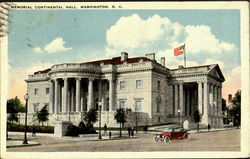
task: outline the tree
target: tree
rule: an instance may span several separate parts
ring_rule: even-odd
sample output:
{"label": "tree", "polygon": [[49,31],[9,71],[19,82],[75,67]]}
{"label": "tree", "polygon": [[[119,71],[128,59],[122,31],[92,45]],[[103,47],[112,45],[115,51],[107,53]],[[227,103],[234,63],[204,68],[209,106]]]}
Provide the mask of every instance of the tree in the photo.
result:
{"label": "tree", "polygon": [[93,108],[92,108],[84,114],[84,120],[87,124],[88,129],[89,128],[94,126],[92,125],[96,122],[97,122],[98,119],[97,116],[98,115],[96,110]]}
{"label": "tree", "polygon": [[8,120],[8,121],[12,122],[15,121],[17,122],[18,120],[17,113],[21,112],[25,112],[25,108],[23,104],[22,104],[20,100],[17,96],[14,98],[10,98],[12,99],[7,100],[7,113],[9,113]]}
{"label": "tree", "polygon": [[40,122],[42,122],[42,126],[43,126],[43,122],[45,122],[49,120],[48,118],[49,114],[48,109],[47,111],[46,106],[44,106],[40,111],[36,113],[37,118],[40,124]]}
{"label": "tree", "polygon": [[118,109],[117,109],[115,114],[114,117],[117,123],[120,124],[120,138],[122,135],[122,131],[121,133],[122,126],[126,121],[125,117],[126,119],[126,117],[124,109],[120,108]]}
{"label": "tree", "polygon": [[222,110],[223,112],[227,110],[226,101],[223,97],[222,99]]}
{"label": "tree", "polygon": [[197,122],[197,130],[199,133],[199,123],[201,120],[201,114],[200,116],[199,110],[195,110],[193,114],[193,119],[196,124]]}
{"label": "tree", "polygon": [[229,109],[229,113],[231,117],[233,117],[234,126],[235,124],[236,126],[240,125],[241,111],[241,90],[238,90],[235,94],[235,95],[232,100],[231,103],[232,101],[233,105],[232,108]]}

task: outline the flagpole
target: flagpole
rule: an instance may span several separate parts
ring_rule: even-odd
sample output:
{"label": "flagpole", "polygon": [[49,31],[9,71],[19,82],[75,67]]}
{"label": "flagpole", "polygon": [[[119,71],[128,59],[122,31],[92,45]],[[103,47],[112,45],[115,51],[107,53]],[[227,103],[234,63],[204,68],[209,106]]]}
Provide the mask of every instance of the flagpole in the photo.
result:
{"label": "flagpole", "polygon": [[185,45],[184,48],[184,67],[186,67],[186,56]]}

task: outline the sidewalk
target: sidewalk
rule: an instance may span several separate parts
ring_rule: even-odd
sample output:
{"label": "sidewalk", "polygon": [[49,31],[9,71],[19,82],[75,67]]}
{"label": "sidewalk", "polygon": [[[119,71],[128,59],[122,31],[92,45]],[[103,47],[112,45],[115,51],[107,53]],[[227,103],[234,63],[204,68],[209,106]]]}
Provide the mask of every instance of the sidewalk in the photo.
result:
{"label": "sidewalk", "polygon": [[[45,137],[58,139],[83,141],[98,141],[117,140],[122,140],[137,139],[137,136],[132,137],[134,138],[129,137],[127,131],[122,131],[122,137],[119,137],[119,131],[112,131],[112,134],[111,139],[108,134],[102,134],[102,139],[99,139],[99,134],[80,134],[79,137],[75,137],[65,136],[61,138],[57,137],[54,137],[54,134],[42,133],[36,133],[36,136],[41,137]],[[29,144],[22,144],[23,141],[19,139],[20,140],[15,139],[9,140],[7,140],[7,148],[12,147],[19,147],[32,146],[39,145],[39,143],[35,141],[28,141]],[[231,128],[226,128],[210,129],[209,133],[210,132],[219,131],[236,129],[236,127],[229,127]],[[22,132],[8,132],[9,135],[16,135],[21,136],[25,134]],[[154,134],[158,132],[156,131],[151,131],[138,131],[139,134],[143,133]],[[199,133],[208,133],[208,130],[206,129],[201,129],[200,128]],[[194,130],[190,130],[189,133],[197,133],[197,131],[195,128]],[[32,135],[32,133],[28,132],[26,136],[31,137]]]}
{"label": "sidewalk", "polygon": [[[213,128],[208,131],[208,129],[199,129],[199,133],[209,132],[220,131],[228,130],[237,129],[236,127],[230,127],[228,128]],[[197,129],[193,129],[195,130],[190,130],[189,133],[197,133]]]}
{"label": "sidewalk", "polygon": [[7,148],[14,147],[26,147],[30,146],[41,145],[37,142],[33,141],[28,141],[28,144],[23,144],[23,140],[7,140],[7,145],[6,146]]}
{"label": "sidewalk", "polygon": [[[40,133],[36,133],[36,137],[45,137],[49,139],[50,140],[49,138],[58,139],[77,141],[98,141],[117,140],[123,140],[136,139],[137,137],[138,136],[133,136],[133,138],[128,136],[126,132],[122,133],[122,137],[119,137],[119,132],[113,132],[112,130],[112,134],[111,138],[106,134],[102,134],[102,139],[99,139],[99,134],[80,134],[78,137],[64,136],[62,138],[58,137],[54,137],[54,134]],[[31,146],[42,145],[34,140],[36,139],[30,140],[28,140],[28,144],[23,144],[23,140],[21,139],[11,139],[10,135],[24,136],[23,135],[25,134],[22,132],[8,132],[10,139],[7,140],[7,148],[20,147],[24,147]],[[27,137],[31,139],[32,138],[32,134],[33,133],[29,132],[27,133]]]}

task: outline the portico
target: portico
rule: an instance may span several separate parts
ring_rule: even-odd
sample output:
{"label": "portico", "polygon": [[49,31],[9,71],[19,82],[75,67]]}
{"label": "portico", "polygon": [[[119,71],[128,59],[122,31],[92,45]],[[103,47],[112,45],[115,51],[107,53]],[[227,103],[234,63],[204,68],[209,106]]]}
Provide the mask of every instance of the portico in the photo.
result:
{"label": "portico", "polygon": [[50,99],[50,113],[53,114],[61,113],[78,112],[82,112],[87,111],[92,108],[98,110],[97,104],[102,98],[106,99],[104,102],[104,106],[102,107],[102,111],[111,111],[115,110],[112,108],[113,102],[114,90],[113,92],[114,84],[113,80],[109,79],[82,78],[80,77],[73,78],[70,77],[66,78],[55,78],[50,80],[51,84]]}
{"label": "portico", "polygon": [[[204,68],[181,68],[173,72],[175,80],[173,83],[173,115],[176,117],[181,116],[182,120],[186,120],[192,121],[193,119],[192,117],[195,110],[199,110],[201,117],[201,124],[207,125],[209,124],[213,127],[220,127],[222,124],[222,108],[221,81],[224,81],[224,78],[219,70],[217,70],[215,65],[215,70],[208,72],[199,73]],[[180,110],[180,114],[178,114],[178,110]],[[185,74],[182,73],[185,72]]]}

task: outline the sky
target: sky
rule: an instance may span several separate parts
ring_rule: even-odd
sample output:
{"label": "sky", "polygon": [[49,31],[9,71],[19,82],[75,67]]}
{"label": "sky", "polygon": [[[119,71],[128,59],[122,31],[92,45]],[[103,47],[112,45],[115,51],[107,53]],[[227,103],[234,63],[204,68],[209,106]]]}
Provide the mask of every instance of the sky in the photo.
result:
{"label": "sky", "polygon": [[240,73],[241,75],[240,52],[240,10],[11,10],[9,13],[9,34],[8,38],[9,46],[8,50],[9,92],[9,98],[17,96],[23,101],[23,97],[26,92],[27,88],[26,84],[24,80],[28,78],[28,74],[32,74],[36,71],[50,68],[52,65],[62,63],[75,63],[112,58],[120,55],[123,51],[128,52],[129,57],[144,56],[148,53],[155,53],[158,62],[162,56],[166,58],[166,67],[173,69],[183,64],[183,56],[174,56],[173,49],[185,43],[186,51],[187,67],[209,64],[219,64],[226,80],[223,84],[222,97],[227,99],[228,94],[235,94],[241,86]]}

